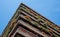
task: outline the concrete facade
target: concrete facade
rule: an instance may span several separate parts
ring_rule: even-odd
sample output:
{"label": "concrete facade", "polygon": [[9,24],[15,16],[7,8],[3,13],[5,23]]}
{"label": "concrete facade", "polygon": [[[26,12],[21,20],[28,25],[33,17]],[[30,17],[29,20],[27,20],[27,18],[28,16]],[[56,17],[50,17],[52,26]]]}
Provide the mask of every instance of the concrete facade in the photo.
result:
{"label": "concrete facade", "polygon": [[55,24],[41,15],[42,14],[39,14],[35,11],[28,7],[22,3],[21,3],[19,7],[18,8],[10,21],[2,34],[2,37],[60,37],[60,27]]}

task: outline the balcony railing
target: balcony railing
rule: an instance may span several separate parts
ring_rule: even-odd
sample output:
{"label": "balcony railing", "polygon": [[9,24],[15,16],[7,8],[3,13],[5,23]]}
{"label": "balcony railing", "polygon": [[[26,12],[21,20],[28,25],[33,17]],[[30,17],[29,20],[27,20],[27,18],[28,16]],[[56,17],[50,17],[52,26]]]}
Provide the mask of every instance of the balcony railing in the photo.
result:
{"label": "balcony railing", "polygon": [[[29,14],[30,10],[24,6],[23,8],[23,6],[20,8],[28,12]],[[33,12],[34,13],[31,15],[35,16],[33,14],[36,14],[37,16],[37,14]],[[55,27],[54,29],[56,29]],[[30,12],[30,14],[31,14],[31,13]]]}

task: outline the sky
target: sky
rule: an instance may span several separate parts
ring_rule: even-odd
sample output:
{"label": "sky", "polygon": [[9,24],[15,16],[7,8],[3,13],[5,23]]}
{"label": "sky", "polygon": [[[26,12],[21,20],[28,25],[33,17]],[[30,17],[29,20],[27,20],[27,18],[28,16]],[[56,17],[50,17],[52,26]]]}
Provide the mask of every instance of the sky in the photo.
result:
{"label": "sky", "polygon": [[1,35],[3,31],[12,17],[13,15],[16,11],[20,4],[20,3],[24,3],[25,4],[37,12],[45,17],[53,22],[59,26],[60,26],[60,0],[0,0],[0,35]]}

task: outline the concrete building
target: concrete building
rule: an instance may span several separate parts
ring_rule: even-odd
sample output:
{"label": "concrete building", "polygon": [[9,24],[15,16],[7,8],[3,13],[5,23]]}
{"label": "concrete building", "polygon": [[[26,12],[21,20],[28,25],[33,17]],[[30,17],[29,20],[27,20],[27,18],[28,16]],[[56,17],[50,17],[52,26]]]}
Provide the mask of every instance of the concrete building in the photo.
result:
{"label": "concrete building", "polygon": [[10,21],[2,34],[2,37],[60,37],[60,27],[55,24],[49,20],[45,18],[45,17],[40,14],[39,14],[35,11],[30,8],[22,3],[21,3],[17,10],[16,11],[14,15]]}

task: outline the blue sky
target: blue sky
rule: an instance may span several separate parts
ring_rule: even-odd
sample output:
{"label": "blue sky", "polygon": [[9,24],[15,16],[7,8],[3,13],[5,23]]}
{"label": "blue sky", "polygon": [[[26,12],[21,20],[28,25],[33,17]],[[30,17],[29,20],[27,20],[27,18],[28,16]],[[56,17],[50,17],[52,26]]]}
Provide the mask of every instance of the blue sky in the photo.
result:
{"label": "blue sky", "polygon": [[60,0],[0,0],[0,35],[2,33],[4,29],[7,25],[9,21],[15,12],[21,2],[25,4],[34,10],[42,15],[50,20],[56,24],[60,26]]}

